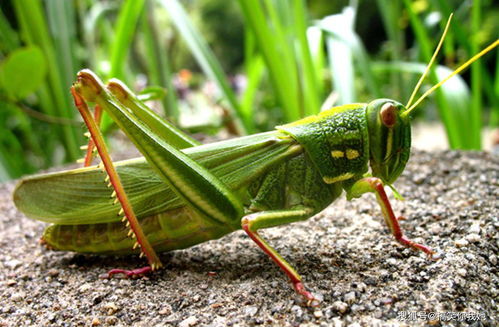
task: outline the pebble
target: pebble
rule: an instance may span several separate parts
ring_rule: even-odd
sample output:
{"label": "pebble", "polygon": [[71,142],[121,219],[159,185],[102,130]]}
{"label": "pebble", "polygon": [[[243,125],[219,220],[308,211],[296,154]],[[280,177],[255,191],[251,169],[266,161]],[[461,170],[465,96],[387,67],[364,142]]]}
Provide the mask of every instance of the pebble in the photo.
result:
{"label": "pebble", "polygon": [[5,282],[7,286],[15,286],[17,283],[17,281],[12,279],[10,279]]}
{"label": "pebble", "polygon": [[394,258],[388,258],[386,261],[387,263],[391,265],[395,265],[397,264],[397,260]]}
{"label": "pebble", "polygon": [[190,316],[182,321],[178,324],[178,327],[189,327],[194,326],[198,323],[198,319],[194,316]]}
{"label": "pebble", "polygon": [[158,313],[161,315],[169,315],[171,313],[171,309],[167,307],[165,307],[161,309]]}
{"label": "pebble", "polygon": [[467,270],[463,268],[461,268],[457,270],[457,272],[460,276],[465,277],[467,274]]}
{"label": "pebble", "polygon": [[356,284],[357,289],[361,292],[365,292],[367,288],[367,285],[365,283],[361,282],[360,282]]}
{"label": "pebble", "polygon": [[489,257],[489,261],[494,265],[497,265],[497,256],[493,254],[492,253]]}
{"label": "pebble", "polygon": [[479,234],[481,229],[479,223],[473,223],[469,229],[469,233],[472,233]]}
{"label": "pebble", "polygon": [[91,326],[100,326],[101,324],[100,320],[98,319],[100,318],[95,317],[92,319]]}
{"label": "pebble", "polygon": [[454,242],[455,246],[459,248],[467,246],[470,243],[464,238],[460,238],[462,239],[457,240]]}
{"label": "pebble", "polygon": [[7,268],[11,269],[15,269],[22,265],[22,261],[16,259],[12,259],[14,260],[11,260],[4,262],[4,266]]}
{"label": "pebble", "polygon": [[475,233],[471,233],[466,236],[466,240],[472,243],[476,243],[480,241],[481,239],[479,235]]}
{"label": "pebble", "polygon": [[293,305],[291,309],[291,312],[295,314],[297,317],[301,317],[303,315],[303,311],[301,307],[297,305]]}
{"label": "pebble", "polygon": [[114,302],[111,302],[104,304],[103,307],[107,312],[108,315],[112,315],[118,311],[119,309],[119,308]]}
{"label": "pebble", "polygon": [[106,324],[111,325],[116,325],[117,321],[118,323],[118,318],[115,316],[109,316],[108,318],[107,316],[105,320]]}
{"label": "pebble", "polygon": [[78,292],[84,293],[95,287],[88,283],[84,283],[86,284],[81,285],[78,290],[80,291]]}
{"label": "pebble", "polygon": [[434,235],[438,235],[442,234],[443,229],[442,228],[440,225],[434,225],[429,228],[430,233]]}
{"label": "pebble", "polygon": [[348,308],[348,304],[344,302],[340,301],[336,301],[332,304],[332,308],[338,312],[340,313],[344,313],[346,312]]}
{"label": "pebble", "polygon": [[320,310],[315,310],[313,314],[315,318],[322,318],[323,316],[323,312]]}
{"label": "pebble", "polygon": [[56,269],[51,269],[48,271],[48,275],[51,277],[57,277],[59,275],[59,271]]}
{"label": "pebble", "polygon": [[350,304],[354,302],[356,298],[355,292],[350,292],[346,294],[345,293],[344,300],[344,301]]}
{"label": "pebble", "polygon": [[355,312],[363,311],[364,309],[364,307],[360,305],[354,304],[351,307],[352,314],[353,313],[357,313]]}
{"label": "pebble", "polygon": [[343,327],[344,325],[344,324],[340,317],[335,317],[331,320],[333,321],[333,326],[336,327]]}
{"label": "pebble", "polygon": [[258,310],[258,307],[254,306],[246,306],[244,310],[244,314],[248,316],[252,316],[256,314]]}
{"label": "pebble", "polygon": [[11,296],[11,300],[14,302],[19,302],[23,300],[25,298],[26,294],[22,292],[16,292],[18,293],[13,293]]}
{"label": "pebble", "polygon": [[393,299],[389,297],[384,297],[380,299],[379,302],[380,303],[384,305],[392,304],[393,303]]}

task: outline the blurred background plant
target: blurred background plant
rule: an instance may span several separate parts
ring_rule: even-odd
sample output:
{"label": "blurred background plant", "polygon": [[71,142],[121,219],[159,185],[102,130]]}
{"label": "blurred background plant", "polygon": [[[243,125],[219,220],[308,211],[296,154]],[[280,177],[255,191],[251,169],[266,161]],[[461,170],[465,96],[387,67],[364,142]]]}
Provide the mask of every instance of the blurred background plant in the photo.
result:
{"label": "blurred background plant", "polygon": [[[5,0],[0,3],[0,182],[80,158],[84,129],[70,100],[69,89],[77,71],[89,67],[105,80],[114,77],[121,79],[133,88],[160,99],[151,104],[156,110],[188,131],[209,134],[224,131],[237,135],[267,131],[277,125],[317,113],[326,107],[354,102],[367,102],[378,97],[387,97],[406,102],[435,47],[451,12],[456,14],[436,67],[425,84],[426,89],[498,37],[499,10],[492,0],[472,1],[442,0],[361,1],[249,0],[228,1],[220,0],[181,1],[177,0],[73,0]],[[496,50],[472,66],[468,72],[450,81],[423,104],[416,114],[432,121],[438,116],[445,127],[449,146],[456,149],[480,149],[482,145],[481,132],[485,126],[496,129],[499,125],[499,57]],[[145,86],[159,86],[167,91],[165,96],[156,96],[162,92]],[[102,128],[107,132],[114,130],[108,118]]]}

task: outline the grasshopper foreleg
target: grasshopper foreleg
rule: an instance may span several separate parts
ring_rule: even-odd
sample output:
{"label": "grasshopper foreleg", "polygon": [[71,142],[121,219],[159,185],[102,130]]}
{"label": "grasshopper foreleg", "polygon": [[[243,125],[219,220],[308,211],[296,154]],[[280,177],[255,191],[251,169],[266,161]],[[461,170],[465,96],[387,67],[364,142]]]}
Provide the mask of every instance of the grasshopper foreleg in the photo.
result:
{"label": "grasshopper foreleg", "polygon": [[383,183],[380,178],[372,177],[367,177],[359,180],[353,184],[348,194],[348,198],[358,197],[367,192],[375,192],[377,200],[383,212],[384,219],[392,234],[399,243],[407,247],[408,247],[425,252],[431,259],[435,252],[426,246],[415,242],[405,237],[399,224],[399,220],[403,220],[403,217],[396,218],[389,200],[384,190]]}
{"label": "grasshopper foreleg", "polygon": [[287,210],[265,211],[250,214],[242,218],[241,223],[243,229],[254,242],[283,270],[290,279],[296,292],[301,295],[304,296],[308,304],[313,306],[318,305],[318,301],[313,295],[313,294],[306,290],[301,277],[291,265],[272,247],[258,234],[258,230],[262,228],[268,228],[306,219],[313,213],[313,210],[308,208],[301,208],[303,209]]}

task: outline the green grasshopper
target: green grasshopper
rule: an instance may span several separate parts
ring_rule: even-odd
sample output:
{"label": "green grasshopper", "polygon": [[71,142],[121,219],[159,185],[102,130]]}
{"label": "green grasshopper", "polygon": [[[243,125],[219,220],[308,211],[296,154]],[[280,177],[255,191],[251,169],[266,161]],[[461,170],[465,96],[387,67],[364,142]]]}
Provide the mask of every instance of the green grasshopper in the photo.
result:
{"label": "green grasshopper", "polygon": [[[410,154],[410,114],[421,101],[447,80],[498,45],[498,40],[465,63],[445,79],[433,87],[412,104],[412,100],[440,48],[449,24],[450,19],[434,55],[407,105],[388,99],[379,99],[371,102],[343,105],[283,126],[279,126],[273,131],[209,144],[201,145],[156,115],[119,81],[113,80],[105,86],[90,70],[81,70],[71,90],[75,103],[89,131],[90,139],[84,168],[24,178],[13,193],[16,207],[29,217],[52,223],[45,231],[42,240],[50,249],[88,253],[128,254],[139,253],[147,257],[149,266],[129,271],[114,268],[108,275],[123,273],[130,276],[144,274],[162,267],[156,252],[186,248],[227,234],[242,228],[249,236],[289,277],[295,290],[311,305],[318,301],[305,287],[300,276],[290,264],[258,234],[258,230],[307,219],[324,209],[345,191],[348,200],[369,192],[374,192],[390,231],[399,243],[432,256],[434,251],[405,237],[384,190],[385,185],[390,187],[404,169]],[[115,163],[111,160],[98,126],[101,110],[106,111],[137,147],[144,157]],[[93,149],[97,150],[102,161],[98,166],[90,166]],[[96,103],[93,117],[86,102]]]}

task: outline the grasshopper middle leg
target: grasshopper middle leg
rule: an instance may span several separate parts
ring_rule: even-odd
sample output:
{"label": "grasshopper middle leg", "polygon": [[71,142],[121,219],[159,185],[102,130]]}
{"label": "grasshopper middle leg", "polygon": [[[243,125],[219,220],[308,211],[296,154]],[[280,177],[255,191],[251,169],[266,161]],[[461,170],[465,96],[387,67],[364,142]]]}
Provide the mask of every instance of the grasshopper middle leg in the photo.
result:
{"label": "grasshopper middle leg", "polygon": [[305,297],[309,305],[317,305],[318,301],[313,295],[313,294],[306,290],[301,277],[291,265],[272,247],[258,234],[258,229],[273,227],[289,223],[306,219],[313,213],[313,210],[309,208],[302,208],[298,209],[266,211],[259,212],[247,215],[241,220],[242,228],[259,247],[283,270],[290,279],[296,292]]}

